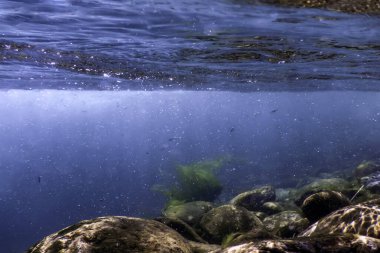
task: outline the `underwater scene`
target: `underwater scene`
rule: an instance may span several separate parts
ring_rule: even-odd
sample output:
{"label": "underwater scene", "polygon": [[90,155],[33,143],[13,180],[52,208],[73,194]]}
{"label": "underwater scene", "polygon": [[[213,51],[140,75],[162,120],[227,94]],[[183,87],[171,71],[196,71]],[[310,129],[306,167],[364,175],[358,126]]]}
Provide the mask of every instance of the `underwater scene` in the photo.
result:
{"label": "underwater scene", "polygon": [[0,5],[0,253],[123,253],[127,252],[216,253],[380,253],[380,0],[208,0],[1,0]]}

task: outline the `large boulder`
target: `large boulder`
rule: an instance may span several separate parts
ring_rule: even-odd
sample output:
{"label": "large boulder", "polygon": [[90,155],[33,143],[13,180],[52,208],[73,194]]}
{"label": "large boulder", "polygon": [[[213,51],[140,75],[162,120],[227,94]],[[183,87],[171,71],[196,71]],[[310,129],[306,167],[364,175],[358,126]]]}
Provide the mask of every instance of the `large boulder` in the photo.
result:
{"label": "large boulder", "polygon": [[209,202],[201,201],[196,201],[192,202],[189,202],[181,204],[168,206],[163,212],[163,215],[169,218],[179,219],[189,224],[190,225],[194,225],[198,224],[203,215],[209,211],[213,208],[213,204]]}
{"label": "large boulder", "polygon": [[213,209],[206,213],[201,220],[200,225],[208,237],[211,242],[217,243],[221,243],[224,237],[232,233],[241,232],[246,232],[256,227],[263,227],[262,222],[255,215],[244,208],[238,206],[228,205],[224,205]]}
{"label": "large boulder", "polygon": [[284,211],[271,216],[266,217],[263,222],[266,229],[270,232],[276,235],[284,238],[288,238],[293,237],[301,232],[306,229],[310,222],[305,218],[301,216],[298,212],[294,211]]}
{"label": "large boulder", "polygon": [[263,240],[259,241],[255,240],[249,243],[234,246],[210,252],[211,253],[314,253],[318,252],[323,253],[376,253],[380,252],[380,241],[379,239],[351,234],[346,234],[342,235],[333,235],[310,238],[298,238],[283,240]]}
{"label": "large boulder", "polygon": [[333,191],[321,191],[323,192],[316,193],[311,195],[304,200],[301,208],[304,214],[309,220],[312,223],[316,222],[316,221],[334,211],[343,207],[350,205],[350,200],[345,196],[341,193]]}
{"label": "large boulder", "polygon": [[171,252],[176,253],[191,253],[191,248],[184,238],[175,231],[160,222],[136,218],[117,216],[110,216],[108,217],[102,217],[91,220],[86,220],[46,237],[40,242],[28,250],[28,253],[56,253],[60,252],[71,253],[101,253],[105,252],[122,253],[126,252],[137,253],[162,252],[163,253]]}
{"label": "large boulder", "polygon": [[355,205],[348,206],[338,210],[321,219],[312,225],[310,227],[300,234],[300,236],[314,236],[330,234],[341,233],[349,233],[372,237],[380,239],[380,199],[374,200]]}
{"label": "large boulder", "polygon": [[233,198],[230,202],[230,204],[243,207],[251,211],[261,211],[261,209],[262,205],[266,202],[274,201],[276,198],[275,191],[273,187],[271,186],[262,186],[264,187],[257,188],[240,194]]}

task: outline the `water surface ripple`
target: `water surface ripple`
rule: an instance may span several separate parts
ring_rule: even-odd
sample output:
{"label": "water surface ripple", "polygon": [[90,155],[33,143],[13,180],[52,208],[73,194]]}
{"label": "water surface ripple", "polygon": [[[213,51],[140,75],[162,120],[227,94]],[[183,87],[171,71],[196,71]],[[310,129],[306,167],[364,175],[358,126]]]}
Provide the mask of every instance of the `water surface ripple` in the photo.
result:
{"label": "water surface ripple", "polygon": [[351,14],[315,9],[289,8],[228,0],[194,1],[174,0],[117,1],[109,0],[16,0],[5,0],[0,3],[0,88],[115,89],[183,89],[256,91],[261,90],[380,90],[378,83],[380,76],[379,70],[380,44],[379,16]]}

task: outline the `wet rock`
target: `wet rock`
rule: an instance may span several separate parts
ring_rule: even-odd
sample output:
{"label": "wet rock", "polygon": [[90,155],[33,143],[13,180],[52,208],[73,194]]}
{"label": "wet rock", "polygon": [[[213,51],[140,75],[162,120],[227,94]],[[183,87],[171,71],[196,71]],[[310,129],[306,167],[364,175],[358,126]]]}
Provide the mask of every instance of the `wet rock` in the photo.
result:
{"label": "wet rock", "polygon": [[216,251],[222,248],[221,247],[220,245],[209,244],[201,243],[197,242],[189,241],[189,244],[191,248],[192,252],[193,253],[207,253],[212,251]]}
{"label": "wet rock", "polygon": [[379,194],[380,194],[380,171],[371,174],[368,176],[362,177],[360,180],[361,186],[362,184],[365,188],[367,190],[372,193]]}
{"label": "wet rock", "polygon": [[251,211],[261,211],[261,209],[262,205],[266,202],[274,201],[276,197],[274,188],[271,186],[264,186],[259,188],[239,194],[230,201],[230,204],[243,207]]}
{"label": "wet rock", "polygon": [[263,212],[259,212],[261,211],[257,212],[252,212],[253,214],[257,216],[260,220],[263,220],[269,215]]}
{"label": "wet rock", "polygon": [[221,243],[224,237],[229,234],[237,232],[246,232],[256,227],[263,227],[262,223],[255,215],[244,208],[238,206],[228,205],[224,205],[219,207],[218,207],[211,210],[202,217],[200,224],[201,228],[205,231],[210,241],[216,243]]}
{"label": "wet rock", "polygon": [[209,253],[314,253],[318,252],[325,253],[376,253],[380,252],[380,241],[379,239],[351,234],[345,234],[343,235],[333,235],[310,238],[299,238],[283,240],[272,240],[252,241],[252,242],[235,246],[229,247],[225,249],[213,251]]}
{"label": "wet rock", "polygon": [[340,192],[344,193],[352,187],[351,184],[347,181],[341,178],[330,178],[328,179],[320,179],[313,182],[304,186],[299,189],[295,190],[290,193],[292,199],[293,199],[297,206],[301,206],[304,200],[311,195],[322,191],[333,191]]}
{"label": "wet rock", "polygon": [[288,238],[293,237],[301,232],[306,229],[310,222],[305,218],[301,216],[298,212],[294,211],[285,211],[274,215],[269,216],[264,219],[263,223],[266,229],[270,232],[283,238]]}
{"label": "wet rock", "polygon": [[225,237],[222,243],[222,248],[225,248],[246,243],[249,242],[258,240],[273,239],[277,239],[279,238],[269,232],[265,229],[261,228],[257,229],[253,229],[245,233],[234,233],[229,235]]}
{"label": "wet rock", "polygon": [[193,225],[198,224],[203,215],[209,211],[213,208],[213,204],[209,202],[201,201],[193,201],[195,202],[190,202],[182,204],[176,205],[172,205],[167,208],[163,211],[164,216],[165,216],[170,218],[179,219],[191,225]]}
{"label": "wet rock", "polygon": [[202,243],[208,243],[204,240],[202,239],[192,227],[183,221],[179,219],[172,218],[166,217],[159,217],[155,219],[155,220],[160,222],[175,230],[185,238],[190,240]]}
{"label": "wet rock", "polygon": [[322,8],[332,10],[353,13],[380,14],[380,2],[377,0],[261,0],[261,2],[273,4],[277,4],[296,7],[318,8]]}
{"label": "wet rock", "polygon": [[368,176],[374,173],[380,173],[380,164],[374,161],[364,161],[358,165],[354,171],[354,174],[357,179],[359,179],[363,177]]}
{"label": "wet rock", "polygon": [[303,232],[302,232],[300,236],[314,236],[338,233],[349,233],[372,237],[380,239],[380,199],[374,200],[355,205],[348,206],[333,212],[325,217],[316,222]]}
{"label": "wet rock", "polygon": [[46,237],[36,245],[29,249],[28,253],[54,253],[58,252],[73,253],[81,252],[82,253],[111,252],[115,253],[132,252],[136,253],[161,252],[190,253],[191,249],[185,239],[175,231],[160,222],[136,218],[117,216],[111,216],[109,217],[102,217],[91,220],[86,220]]}
{"label": "wet rock", "polygon": [[350,200],[345,196],[341,193],[333,191],[325,191],[317,193],[311,195],[305,199],[301,207],[304,214],[309,220],[312,223],[316,222],[316,221],[334,211],[343,207],[350,205]]}
{"label": "wet rock", "polygon": [[261,210],[261,211],[269,215],[270,215],[284,211],[283,210],[283,208],[280,203],[276,202],[266,202],[262,205]]}

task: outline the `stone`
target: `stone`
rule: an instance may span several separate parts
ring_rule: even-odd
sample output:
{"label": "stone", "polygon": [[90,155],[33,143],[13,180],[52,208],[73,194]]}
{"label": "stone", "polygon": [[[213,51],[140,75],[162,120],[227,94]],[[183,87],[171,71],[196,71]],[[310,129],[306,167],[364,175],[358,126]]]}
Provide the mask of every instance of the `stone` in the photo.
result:
{"label": "stone", "polygon": [[121,216],[111,216],[107,217],[102,217],[91,220],[85,220],[64,229],[45,238],[34,246],[29,249],[27,253],[56,253],[60,252],[71,253],[101,253],[105,252],[122,253],[126,252],[137,253],[159,252],[164,253],[170,252],[177,253],[192,253],[191,248],[185,239],[175,231],[163,224],[157,221]]}
{"label": "stone", "polygon": [[271,186],[264,186],[259,188],[239,194],[230,201],[230,204],[243,207],[251,211],[261,211],[260,209],[265,202],[274,201],[275,201],[276,197],[274,188]]}
{"label": "stone", "polygon": [[280,203],[276,202],[266,202],[262,205],[261,210],[261,211],[269,215],[271,215],[283,211],[283,208]]}
{"label": "stone", "polygon": [[194,201],[176,205],[171,205],[168,207],[163,211],[163,215],[169,218],[179,219],[185,222],[190,225],[194,225],[198,224],[204,214],[211,210],[213,208],[213,204],[209,202],[201,201]]}
{"label": "stone", "polygon": [[349,190],[352,186],[349,182],[344,179],[340,178],[329,178],[327,179],[320,179],[316,180],[311,183],[304,186],[299,189],[294,190],[290,193],[291,197],[294,201],[297,206],[301,206],[304,200],[312,194],[327,190],[332,191],[342,192],[343,193]]}
{"label": "stone", "polygon": [[358,165],[354,171],[354,176],[358,179],[362,178],[363,177],[368,176],[374,173],[379,172],[380,172],[380,164],[374,161],[363,161]]}
{"label": "stone", "polygon": [[299,235],[305,237],[322,235],[340,233],[349,233],[372,237],[375,238],[380,239],[380,198],[375,200],[369,201],[362,203],[345,207],[337,210],[316,222]]}
{"label": "stone", "polygon": [[345,234],[343,235],[332,235],[309,238],[298,238],[282,240],[267,240],[255,241],[210,252],[211,253],[315,253],[319,252],[328,253],[376,253],[380,252],[380,240],[374,238],[351,234]]}
{"label": "stone", "polygon": [[333,191],[321,191],[323,192],[316,193],[311,195],[304,200],[301,208],[304,214],[312,224],[321,218],[336,210],[346,206],[350,205],[350,200],[345,196],[341,193]]}
{"label": "stone", "polygon": [[267,229],[260,228],[256,229],[253,229],[245,233],[234,233],[227,236],[225,238],[222,243],[222,248],[230,247],[236,245],[238,245],[253,241],[268,239],[279,239],[276,236],[266,230]]}
{"label": "stone", "polygon": [[361,183],[365,188],[367,190],[371,193],[378,194],[380,194],[380,172],[376,172],[366,177],[362,177],[360,180]]}
{"label": "stone", "polygon": [[189,240],[198,242],[203,243],[208,243],[200,237],[193,227],[192,227],[183,221],[179,219],[172,218],[166,217],[159,217],[154,219],[155,220],[160,222],[175,230],[185,238]]}
{"label": "stone", "polygon": [[189,241],[189,244],[191,248],[192,252],[193,253],[208,253],[212,251],[215,251],[221,249],[221,247],[220,245],[210,244],[201,243],[197,242]]}
{"label": "stone", "polygon": [[264,225],[267,230],[272,233],[283,238],[289,238],[293,237],[297,235],[301,232],[306,229],[310,222],[305,218],[301,216],[298,212],[294,211],[284,211],[277,214],[270,216],[266,217],[263,222]]}
{"label": "stone", "polygon": [[246,232],[256,227],[263,227],[262,222],[255,215],[244,208],[238,206],[228,205],[223,205],[213,209],[206,213],[201,220],[200,225],[208,237],[210,242],[217,243],[221,243],[224,237],[231,233],[242,232]]}

